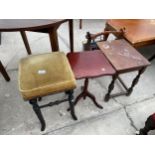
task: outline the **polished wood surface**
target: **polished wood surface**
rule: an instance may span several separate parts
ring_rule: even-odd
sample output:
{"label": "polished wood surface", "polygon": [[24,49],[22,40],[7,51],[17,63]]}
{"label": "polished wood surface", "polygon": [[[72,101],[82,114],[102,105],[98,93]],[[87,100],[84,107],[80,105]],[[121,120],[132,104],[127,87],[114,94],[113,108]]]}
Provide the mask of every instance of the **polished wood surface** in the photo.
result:
{"label": "polished wood surface", "polygon": [[29,31],[40,32],[49,33],[51,44],[52,50],[54,51],[58,51],[59,49],[57,33],[57,30],[62,23],[67,22],[69,23],[69,28],[70,46],[70,51],[74,51],[73,38],[73,20],[71,19],[0,19],[0,32],[6,32],[19,31],[21,32],[24,43],[28,52],[28,54],[31,53],[28,43],[26,35],[24,35],[25,32],[23,31]]}
{"label": "polished wood surface", "polygon": [[151,65],[150,64],[146,58],[145,58],[134,48],[126,41],[123,39],[119,39],[121,40],[114,40],[110,42],[106,41],[100,42],[97,43],[98,46],[107,58],[111,63],[118,73],[119,72],[124,72],[132,70],[137,70],[139,68],[145,67],[149,65]]}
{"label": "polished wood surface", "polygon": [[123,19],[110,19],[112,20],[107,20],[106,30],[119,30],[123,28],[125,28],[125,32],[124,35],[125,39],[126,39],[132,44],[136,47],[152,44],[154,44],[155,42],[155,20],[149,19],[148,20],[142,19],[127,19],[129,20]]}
{"label": "polished wood surface", "polygon": [[95,97],[88,89],[89,82],[89,78],[93,78],[101,76],[112,75],[113,75],[116,73],[114,69],[100,50],[96,50],[92,51],[87,51],[71,53],[68,53],[67,56],[73,71],[76,79],[79,79],[84,78],[84,84],[83,88],[81,92],[76,98],[74,104],[75,106],[81,98],[86,99],[86,97],[89,97],[93,102],[95,106],[101,109],[103,109],[103,107],[97,102]]}
{"label": "polished wood surface", "polygon": [[67,56],[71,65],[72,68],[76,78],[78,79],[82,78],[86,78],[95,77],[106,75],[112,75],[116,72],[115,71],[104,55],[102,53],[100,50],[95,50],[97,51],[89,51],[81,52],[69,53]]}
{"label": "polished wood surface", "polygon": [[2,32],[8,31],[6,32],[11,31],[21,31],[19,30],[25,31],[32,30],[43,29],[48,28],[55,25],[62,23],[67,21],[67,19],[0,19],[0,31],[4,31]]}

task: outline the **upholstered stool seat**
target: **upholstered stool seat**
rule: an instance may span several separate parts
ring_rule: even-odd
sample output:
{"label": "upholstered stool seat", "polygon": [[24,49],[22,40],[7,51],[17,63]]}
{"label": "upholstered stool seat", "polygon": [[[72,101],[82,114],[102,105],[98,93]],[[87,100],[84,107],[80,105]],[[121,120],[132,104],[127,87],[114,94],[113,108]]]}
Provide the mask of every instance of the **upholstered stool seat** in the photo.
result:
{"label": "upholstered stool seat", "polygon": [[[72,94],[73,93],[68,93],[76,87],[76,81],[75,79],[69,63],[66,56],[63,52],[52,52],[54,53],[43,54],[30,56],[22,59],[19,65],[19,89],[24,99],[25,100],[29,100],[31,105],[33,105],[33,109],[35,103],[35,107],[37,106],[39,110],[40,107],[37,105],[37,99],[44,96],[55,93],[64,92],[68,92],[66,93],[70,95],[68,99],[73,111],[71,113],[74,119],[76,119],[76,116],[74,115],[74,111],[71,100],[73,99]],[[38,110],[37,113],[35,108],[34,110],[38,116]],[[43,124],[46,122],[42,122],[42,126],[46,126],[44,125]],[[42,127],[42,131],[43,130],[46,127]],[[38,119],[43,119],[42,116]],[[41,113],[41,111],[40,110],[39,113]],[[50,105],[48,106],[51,106],[51,102]]]}
{"label": "upholstered stool seat", "polygon": [[24,99],[27,100],[38,97],[48,95],[50,94],[68,90],[73,89],[76,87],[76,82],[70,66],[66,57],[64,53],[62,52],[57,52],[53,53],[45,54],[30,56],[21,60],[19,67],[19,86],[20,92],[21,92]]}

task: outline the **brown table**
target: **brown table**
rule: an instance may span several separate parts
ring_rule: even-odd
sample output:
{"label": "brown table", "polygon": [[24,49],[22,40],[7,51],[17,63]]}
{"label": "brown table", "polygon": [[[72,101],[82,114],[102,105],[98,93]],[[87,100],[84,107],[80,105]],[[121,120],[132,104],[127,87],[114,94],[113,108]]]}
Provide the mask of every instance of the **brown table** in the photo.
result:
{"label": "brown table", "polygon": [[116,73],[114,69],[100,50],[95,50],[97,51],[86,51],[82,52],[68,53],[68,55],[67,56],[73,71],[76,79],[85,79],[84,83],[84,87],[81,93],[77,96],[75,100],[74,105],[76,105],[81,98],[84,98],[89,97],[98,108],[102,109],[102,107],[101,105],[97,103],[95,96],[91,93],[89,92],[88,88],[89,80],[90,78],[94,78],[102,76],[111,76],[115,74]]}
{"label": "brown table", "polygon": [[[107,21],[106,25],[105,30],[115,30],[117,31],[123,28],[125,28],[124,39],[125,39],[135,47],[140,47],[148,45],[155,44],[155,20],[149,19],[130,19],[126,20],[122,19],[110,19],[112,20],[107,20]],[[154,55],[149,59],[150,61],[153,60],[155,57],[155,55]]]}
{"label": "brown table", "polygon": [[[110,85],[109,86],[108,92],[105,97],[105,101],[108,101],[110,97],[113,97],[123,95],[130,95],[132,92],[134,87],[138,82],[141,75],[144,71],[147,66],[150,65],[150,64],[146,58],[145,58],[134,48],[125,40],[124,39],[120,39],[118,40],[114,40],[110,42],[106,41],[100,42],[97,43],[98,46],[109,61],[116,71],[116,73],[113,77],[113,79]],[[131,86],[128,88],[123,81],[119,76],[120,74],[125,73],[131,72],[133,71],[138,71],[138,72],[137,76],[133,79]],[[110,95],[114,87],[114,84],[116,79],[118,79],[126,91],[124,92],[112,95]]]}
{"label": "brown table", "polygon": [[[20,31],[22,37],[28,54],[31,54],[31,50],[28,41],[25,31],[31,31],[38,32],[49,33],[50,40],[52,49],[52,51],[58,51],[59,49],[58,38],[57,34],[57,30],[62,23],[67,22],[69,23],[69,28],[70,46],[70,50],[73,51],[74,51],[73,42],[73,20],[69,19],[54,19],[50,20],[46,19],[1,19],[0,22],[0,32],[7,32]],[[4,77],[8,76],[6,73],[5,69],[1,63],[0,65],[0,71],[4,76]],[[6,80],[8,81],[7,78]]]}

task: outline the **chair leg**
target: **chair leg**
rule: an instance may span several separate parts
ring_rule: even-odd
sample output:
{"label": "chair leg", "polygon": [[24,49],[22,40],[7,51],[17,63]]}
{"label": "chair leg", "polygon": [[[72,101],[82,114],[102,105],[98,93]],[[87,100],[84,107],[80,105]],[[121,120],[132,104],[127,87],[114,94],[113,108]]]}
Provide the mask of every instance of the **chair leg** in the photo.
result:
{"label": "chair leg", "polygon": [[71,115],[74,120],[77,120],[77,115],[76,117],[74,108],[73,95],[73,91],[69,91],[68,93],[68,97],[70,108],[69,108],[71,112]]}
{"label": "chair leg", "polygon": [[37,99],[32,99],[34,100],[30,100],[29,103],[32,105],[33,109],[37,116],[41,124],[41,131],[44,131],[46,126],[46,124],[41,111],[39,106],[37,102]]}
{"label": "chair leg", "polygon": [[150,130],[154,130],[155,128],[155,122],[152,118],[152,116],[151,116],[149,117],[148,117],[145,123],[145,127],[141,129],[140,128],[139,135],[147,135]]}

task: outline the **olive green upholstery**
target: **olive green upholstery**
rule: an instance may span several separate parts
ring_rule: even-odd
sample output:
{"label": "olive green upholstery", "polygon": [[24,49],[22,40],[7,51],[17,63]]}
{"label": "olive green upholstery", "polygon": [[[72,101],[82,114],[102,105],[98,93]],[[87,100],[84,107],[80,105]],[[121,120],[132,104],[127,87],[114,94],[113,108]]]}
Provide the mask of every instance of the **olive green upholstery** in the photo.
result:
{"label": "olive green upholstery", "polygon": [[69,63],[66,56],[63,52],[55,52],[51,53],[37,55],[29,56],[21,60],[19,66],[19,89],[22,95],[25,100],[29,100],[38,97],[40,97],[51,94],[74,89],[76,86],[76,81],[75,79]]}

